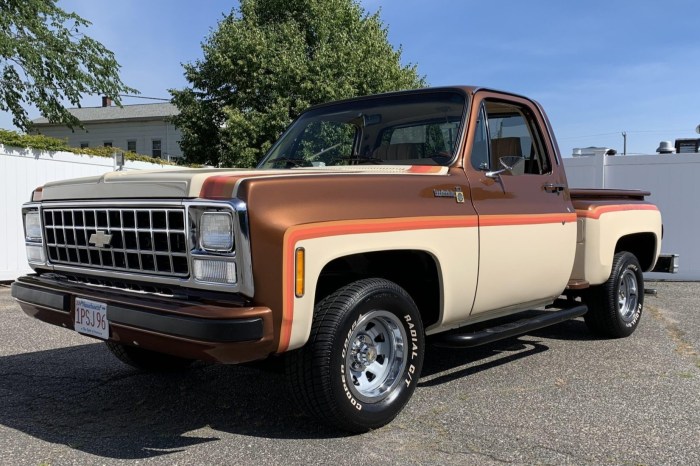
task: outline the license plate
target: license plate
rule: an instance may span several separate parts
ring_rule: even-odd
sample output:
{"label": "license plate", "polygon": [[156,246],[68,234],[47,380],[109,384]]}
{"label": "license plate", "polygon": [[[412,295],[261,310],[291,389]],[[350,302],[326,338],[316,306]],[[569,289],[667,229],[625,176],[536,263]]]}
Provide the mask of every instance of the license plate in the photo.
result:
{"label": "license plate", "polygon": [[107,307],[106,303],[90,300],[83,298],[76,298],[75,303],[75,312],[74,329],[78,332],[83,334],[105,339],[109,339],[109,322],[107,316]]}

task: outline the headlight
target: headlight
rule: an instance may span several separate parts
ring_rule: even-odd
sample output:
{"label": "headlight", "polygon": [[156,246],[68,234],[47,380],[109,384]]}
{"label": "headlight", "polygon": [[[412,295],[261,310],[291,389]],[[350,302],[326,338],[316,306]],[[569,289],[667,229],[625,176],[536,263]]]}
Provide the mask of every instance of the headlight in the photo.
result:
{"label": "headlight", "polygon": [[228,252],[232,250],[233,246],[233,235],[232,218],[230,214],[226,212],[204,212],[201,217],[200,224],[200,230],[201,244],[202,248],[208,251],[219,252]]}
{"label": "headlight", "polygon": [[25,237],[27,241],[39,242],[42,241],[42,234],[41,227],[40,216],[38,211],[31,211],[26,213],[24,218],[25,224]]}

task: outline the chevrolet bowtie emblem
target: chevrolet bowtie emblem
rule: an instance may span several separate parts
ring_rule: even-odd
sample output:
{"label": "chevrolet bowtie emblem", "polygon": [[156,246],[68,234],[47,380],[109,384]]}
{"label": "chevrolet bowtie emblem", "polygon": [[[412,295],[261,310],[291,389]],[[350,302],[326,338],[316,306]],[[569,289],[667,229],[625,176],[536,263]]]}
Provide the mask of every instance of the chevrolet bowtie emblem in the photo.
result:
{"label": "chevrolet bowtie emblem", "polygon": [[99,248],[110,245],[112,239],[112,235],[100,230],[96,231],[98,232],[92,234],[89,239],[89,243]]}

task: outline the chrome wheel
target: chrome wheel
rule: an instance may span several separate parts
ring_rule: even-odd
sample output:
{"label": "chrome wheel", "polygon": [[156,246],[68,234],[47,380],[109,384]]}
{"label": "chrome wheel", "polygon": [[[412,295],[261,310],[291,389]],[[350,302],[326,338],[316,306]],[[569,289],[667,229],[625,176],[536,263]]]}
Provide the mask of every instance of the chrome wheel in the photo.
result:
{"label": "chrome wheel", "polygon": [[638,306],[639,298],[637,276],[632,270],[626,269],[619,279],[618,302],[618,311],[623,321],[628,322],[632,321]]}
{"label": "chrome wheel", "polygon": [[400,375],[405,369],[408,352],[406,331],[397,316],[387,311],[375,310],[360,317],[348,340],[349,344],[347,353],[345,374],[348,387],[355,397],[364,402],[378,402],[390,396],[396,387],[401,382]]}

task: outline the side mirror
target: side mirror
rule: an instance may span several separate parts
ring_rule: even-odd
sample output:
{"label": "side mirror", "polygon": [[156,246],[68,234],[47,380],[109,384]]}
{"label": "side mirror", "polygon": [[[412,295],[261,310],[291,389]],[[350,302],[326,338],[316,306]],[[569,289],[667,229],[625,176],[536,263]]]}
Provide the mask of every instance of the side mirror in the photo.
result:
{"label": "side mirror", "polygon": [[525,161],[524,157],[518,156],[504,156],[499,158],[499,163],[503,168],[499,170],[486,172],[485,175],[486,176],[494,179],[499,177],[502,173],[509,172],[513,172],[516,167]]}

